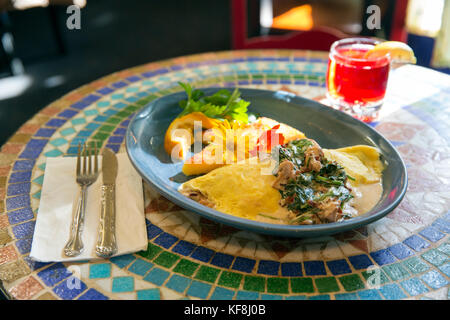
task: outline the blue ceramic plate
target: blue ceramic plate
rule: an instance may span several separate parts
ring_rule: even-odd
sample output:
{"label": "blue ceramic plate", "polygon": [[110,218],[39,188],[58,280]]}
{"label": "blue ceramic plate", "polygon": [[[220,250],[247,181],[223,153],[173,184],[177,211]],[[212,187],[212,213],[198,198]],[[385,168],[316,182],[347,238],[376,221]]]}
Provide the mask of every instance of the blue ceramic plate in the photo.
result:
{"label": "blue ceramic plate", "polygon": [[[171,122],[181,111],[177,103],[186,97],[184,92],[168,95],[153,101],[141,110],[131,121],[126,134],[126,146],[130,160],[143,178],[165,197],[180,206],[215,221],[242,229],[278,236],[303,237],[322,236],[360,227],[381,218],[393,210],[402,200],[407,188],[407,172],[404,163],[396,150],[387,140],[368,125],[344,113],[340,112],[314,101],[299,97],[287,92],[239,88],[242,98],[250,102],[249,111],[283,122],[304,132],[307,137],[314,139],[324,148],[337,148],[360,144],[364,144],[377,147],[381,151],[382,161],[387,165],[383,172],[383,194],[378,204],[369,212],[357,217],[341,222],[316,225],[281,225],[258,222],[225,214],[200,204],[180,194],[177,190],[180,185],[189,179],[181,172],[182,162],[173,163],[164,150],[163,144],[165,132]],[[202,89],[208,96],[221,88]]]}

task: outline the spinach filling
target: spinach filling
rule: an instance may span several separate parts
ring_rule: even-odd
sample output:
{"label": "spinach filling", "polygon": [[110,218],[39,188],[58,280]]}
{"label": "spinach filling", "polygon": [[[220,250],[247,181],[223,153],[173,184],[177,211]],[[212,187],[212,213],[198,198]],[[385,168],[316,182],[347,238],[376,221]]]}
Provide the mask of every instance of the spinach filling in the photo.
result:
{"label": "spinach filling", "polygon": [[[279,156],[279,164],[286,160],[290,161],[294,165],[295,179],[290,179],[279,191],[283,200],[281,203],[297,216],[292,221],[292,223],[302,223],[309,219],[311,223],[321,223],[325,222],[320,213],[321,209],[321,205],[328,201],[333,201],[339,205],[340,219],[349,218],[342,211],[344,204],[353,198],[351,191],[346,183],[348,178],[353,179],[346,174],[343,167],[333,161],[328,161],[323,155],[320,159],[321,167],[319,171],[310,170],[308,169],[311,158],[306,156],[308,148],[313,147],[313,142],[308,139],[298,139],[281,146],[278,146],[272,150],[272,157]],[[277,175],[278,167],[276,167],[273,175]]]}

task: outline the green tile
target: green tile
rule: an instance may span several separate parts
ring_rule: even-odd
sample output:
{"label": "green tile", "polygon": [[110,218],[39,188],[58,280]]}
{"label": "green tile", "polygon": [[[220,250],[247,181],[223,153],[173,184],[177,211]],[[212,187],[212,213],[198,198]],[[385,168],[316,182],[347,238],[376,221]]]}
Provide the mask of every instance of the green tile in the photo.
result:
{"label": "green tile", "polygon": [[403,262],[403,264],[411,273],[416,274],[421,273],[427,271],[430,267],[418,257],[411,257]]}
{"label": "green tile", "polygon": [[396,263],[394,264],[389,265],[382,267],[382,268],[390,278],[394,281],[395,281],[406,278],[406,277],[410,275],[406,268],[402,267],[402,263]]}
{"label": "green tile", "polygon": [[153,261],[157,264],[164,267],[169,268],[170,268],[178,261],[179,257],[178,255],[165,251],[164,251]]}
{"label": "green tile", "polygon": [[335,278],[336,277],[324,277],[320,278],[315,278],[315,283],[317,288],[320,293],[333,292],[335,292],[340,291],[339,286]]}
{"label": "green tile", "polygon": [[441,265],[445,262],[449,260],[449,257],[444,253],[438,250],[434,249],[430,249],[430,250],[420,256],[423,258],[423,259],[436,266],[440,266]]}
{"label": "green tile", "polygon": [[139,255],[150,260],[152,259],[162,251],[163,250],[159,247],[150,243],[149,243],[146,251],[144,251],[138,252]]}
{"label": "green tile", "polygon": [[300,277],[298,278],[292,278],[290,279],[291,285],[291,289],[293,293],[312,293],[315,291],[313,283],[312,278],[307,278]]}
{"label": "green tile", "polygon": [[356,290],[363,289],[365,286],[361,279],[357,274],[352,274],[354,275],[350,275],[339,277],[339,280],[343,286],[346,291],[354,291]]}
{"label": "green tile", "polygon": [[109,137],[109,134],[100,132],[97,132],[92,138],[92,139],[104,141],[105,140]]}
{"label": "green tile", "polygon": [[186,276],[192,276],[197,268],[198,268],[199,264],[193,262],[185,259],[181,259],[178,263],[173,270],[175,272],[180,273]]}
{"label": "green tile", "polygon": [[266,291],[265,290],[265,279],[264,277],[254,276],[245,276],[244,279],[244,290],[262,292]]}
{"label": "green tile", "polygon": [[450,255],[450,243],[444,243],[440,245],[437,249],[442,252],[448,255]]}
{"label": "green tile", "polygon": [[123,110],[125,110],[132,113],[142,108],[140,107],[142,106],[131,105],[127,107],[125,107],[127,108]]}
{"label": "green tile", "polygon": [[206,266],[201,266],[197,272],[195,276],[196,279],[205,281],[213,283],[215,282],[220,272],[220,270],[218,269]]}
{"label": "green tile", "polygon": [[117,117],[125,118],[131,115],[134,112],[126,111],[128,110],[125,110],[121,111],[117,113],[116,114]]}
{"label": "green tile", "polygon": [[44,176],[45,175],[42,175],[38,177],[33,180],[33,182],[37,183],[37,184],[41,185],[43,184]]}
{"label": "green tile", "polygon": [[367,271],[367,270],[362,272],[362,274],[363,278],[367,281],[369,285],[380,285],[386,283],[390,281],[386,274],[383,272],[381,268],[378,268],[373,270]]}
{"label": "green tile", "polygon": [[270,293],[274,293],[285,294],[289,293],[289,279],[287,278],[278,278],[272,277],[274,278],[268,278],[267,281],[267,292]]}
{"label": "green tile", "polygon": [[121,118],[111,117],[109,118],[105,121],[105,122],[113,124],[117,124],[121,122],[122,120]]}
{"label": "green tile", "polygon": [[111,132],[117,127],[109,125],[108,125],[104,125],[100,127],[99,130],[100,131],[107,132]]}
{"label": "green tile", "polygon": [[243,277],[241,274],[233,272],[225,271],[223,271],[219,279],[218,285],[234,288],[238,288],[240,284]]}

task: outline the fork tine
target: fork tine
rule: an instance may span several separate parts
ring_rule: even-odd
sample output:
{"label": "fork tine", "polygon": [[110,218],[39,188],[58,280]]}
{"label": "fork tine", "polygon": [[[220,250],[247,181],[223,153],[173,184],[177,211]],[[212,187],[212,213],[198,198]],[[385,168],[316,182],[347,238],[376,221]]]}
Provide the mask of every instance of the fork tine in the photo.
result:
{"label": "fork tine", "polygon": [[90,147],[88,149],[88,174],[91,175],[92,173],[92,151]]}
{"label": "fork tine", "polygon": [[86,174],[87,162],[87,150],[86,143],[84,143],[83,161],[83,172],[84,176]]}
{"label": "fork tine", "polygon": [[76,171],[76,175],[79,176],[81,172],[81,143],[79,143],[78,146],[77,158]]}
{"label": "fork tine", "polygon": [[98,171],[98,156],[97,143],[94,143],[94,156],[95,154],[94,163],[94,173],[97,173]]}

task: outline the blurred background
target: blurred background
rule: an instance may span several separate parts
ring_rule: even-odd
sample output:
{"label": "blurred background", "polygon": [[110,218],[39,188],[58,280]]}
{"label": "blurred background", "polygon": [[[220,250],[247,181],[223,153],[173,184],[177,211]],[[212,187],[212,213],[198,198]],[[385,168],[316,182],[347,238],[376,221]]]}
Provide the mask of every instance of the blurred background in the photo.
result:
{"label": "blurred background", "polygon": [[[450,0],[370,0],[316,0],[310,1],[288,0],[168,0],[164,1],[150,0],[0,0],[0,146],[4,143],[23,123],[48,104],[74,89],[108,74],[127,68],[154,61],[195,53],[245,48],[244,38],[253,38],[288,35],[292,33],[303,33],[320,28],[346,36],[371,36],[407,42],[414,50],[418,59],[418,64],[448,73],[450,65],[449,46]],[[67,7],[74,4],[81,8],[80,29],[68,29],[66,22],[71,14],[67,12]],[[367,20],[373,12],[367,12],[367,8],[375,4],[379,10],[381,21],[379,29],[368,28]],[[314,41],[303,45],[303,49],[314,45]]]}

